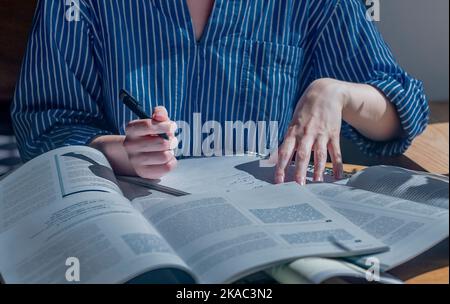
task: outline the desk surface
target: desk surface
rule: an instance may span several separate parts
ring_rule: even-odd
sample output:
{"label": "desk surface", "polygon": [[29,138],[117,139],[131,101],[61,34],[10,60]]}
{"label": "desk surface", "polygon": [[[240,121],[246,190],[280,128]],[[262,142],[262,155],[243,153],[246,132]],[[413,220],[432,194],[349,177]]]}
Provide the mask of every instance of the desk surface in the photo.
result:
{"label": "desk surface", "polygon": [[[343,151],[347,156],[345,160],[346,164],[345,171],[361,170],[365,165],[384,164],[394,165],[416,170],[426,171],[428,172],[449,175],[449,103],[431,103],[431,118],[430,125],[426,131],[419,137],[414,142],[410,149],[402,156],[390,158],[371,160],[365,158],[357,153],[354,148],[346,149],[349,151]],[[448,239],[424,254],[401,266],[393,270],[392,274],[404,280],[408,283],[429,284],[434,283],[449,284],[449,272],[448,261],[449,249]]]}

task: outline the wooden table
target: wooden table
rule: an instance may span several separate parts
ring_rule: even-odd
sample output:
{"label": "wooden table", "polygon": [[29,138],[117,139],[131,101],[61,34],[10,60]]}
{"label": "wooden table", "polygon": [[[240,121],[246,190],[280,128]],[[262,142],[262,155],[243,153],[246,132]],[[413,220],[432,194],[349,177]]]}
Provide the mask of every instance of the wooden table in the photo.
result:
{"label": "wooden table", "polygon": [[[431,109],[431,118],[430,125],[424,133],[416,139],[409,150],[402,156],[390,158],[382,158],[376,159],[368,158],[360,153],[356,147],[349,142],[344,141],[343,146],[343,150],[345,166],[346,171],[360,170],[367,166],[385,164],[398,166],[411,169],[446,175],[449,176],[449,105],[447,101],[446,103],[433,103],[430,105]],[[449,269],[448,265],[449,253],[449,241],[447,239],[432,249],[407,263],[392,270],[391,273],[408,283],[415,284],[449,284]]]}

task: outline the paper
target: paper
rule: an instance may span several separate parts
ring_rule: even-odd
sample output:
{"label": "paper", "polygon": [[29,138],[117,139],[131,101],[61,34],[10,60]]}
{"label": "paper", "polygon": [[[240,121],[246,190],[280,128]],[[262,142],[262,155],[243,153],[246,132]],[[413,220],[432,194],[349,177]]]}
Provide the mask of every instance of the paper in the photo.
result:
{"label": "paper", "polygon": [[188,272],[186,265],[174,252],[160,235],[130,203],[121,195],[121,191],[108,173],[111,169],[103,155],[95,150],[82,147],[71,147],[56,150],[46,154],[24,165],[21,169],[7,177],[0,185],[0,268],[3,279],[8,283],[69,283],[66,278],[66,258],[75,257],[80,260],[80,272],[82,283],[123,283],[140,274],[156,268],[167,267],[181,269]]}
{"label": "paper", "polygon": [[377,166],[365,170],[355,175],[349,180],[348,185],[353,187],[408,200],[440,208],[449,209],[449,178],[443,176],[417,172],[397,167]]}
{"label": "paper", "polygon": [[[143,214],[156,228],[199,278],[201,282],[215,283],[231,282],[253,272],[264,269],[272,265],[297,258],[311,255],[342,256],[361,254],[365,251],[386,250],[386,247],[350,223],[337,213],[318,200],[305,189],[294,183],[270,186],[247,191],[187,196],[148,205]],[[339,241],[339,247],[331,239]]]}
{"label": "paper", "polygon": [[[356,225],[390,247],[390,251],[372,256],[380,259],[382,270],[387,271],[411,259],[432,247],[447,237],[449,218],[448,210],[415,202],[405,200],[354,188],[331,184],[311,185],[306,187],[319,198]],[[364,267],[364,259],[354,260]]]}
{"label": "paper", "polygon": [[[278,282],[286,284],[320,284],[329,280],[338,278],[343,280],[348,279],[352,279],[362,283],[368,283],[370,278],[372,280],[374,279],[368,276],[366,270],[357,266],[341,260],[316,257],[309,257],[300,259],[287,265],[283,265],[275,267],[268,271]],[[385,284],[401,284],[403,283],[399,280],[382,273],[381,273],[376,283]]]}

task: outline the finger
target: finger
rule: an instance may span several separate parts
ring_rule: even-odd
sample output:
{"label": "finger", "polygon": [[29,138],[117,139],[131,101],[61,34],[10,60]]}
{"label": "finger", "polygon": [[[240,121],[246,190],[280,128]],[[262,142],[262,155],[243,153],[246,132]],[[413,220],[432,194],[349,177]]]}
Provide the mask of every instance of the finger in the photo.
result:
{"label": "finger", "polygon": [[173,160],[165,164],[161,165],[144,166],[136,168],[135,170],[137,175],[143,178],[150,179],[160,179],[160,178],[176,168],[177,164],[177,160],[174,158]]}
{"label": "finger", "polygon": [[283,143],[280,147],[278,151],[278,161],[275,170],[275,183],[280,184],[278,183],[283,183],[285,179],[285,171],[288,165],[290,165],[295,147],[296,141],[296,140],[295,136],[289,136],[287,137],[286,137]]}
{"label": "finger", "polygon": [[160,137],[156,136],[145,136],[136,138],[128,137],[125,139],[124,144],[125,149],[129,154],[133,154],[149,152],[158,152],[169,151],[175,149],[178,145],[178,139],[172,135],[169,138],[169,140],[166,140]]}
{"label": "finger", "polygon": [[150,152],[138,153],[130,155],[129,158],[131,162],[135,167],[146,166],[163,165],[168,163],[172,161],[175,157],[170,151],[164,151],[162,152]]}
{"label": "finger", "polygon": [[328,144],[328,148],[333,165],[333,172],[336,179],[342,179],[343,177],[343,163],[340,142],[339,138],[331,138]]}
{"label": "finger", "polygon": [[314,181],[319,182],[323,182],[324,178],[323,176],[326,164],[327,158],[327,148],[328,138],[324,137],[319,137],[318,139],[317,137],[314,147]]}
{"label": "finger", "polygon": [[296,164],[295,169],[295,173],[294,177],[296,182],[301,185],[305,185],[306,183],[307,170],[310,162],[312,146],[313,144],[313,139],[309,137],[304,137],[300,142],[297,148],[295,164]]}
{"label": "finger", "polygon": [[134,137],[138,137],[151,135],[155,135],[163,133],[172,134],[176,131],[176,124],[171,121],[167,121],[161,122],[151,119],[145,119],[143,120],[139,120],[131,121],[127,126],[125,131],[126,131],[127,136]]}
{"label": "finger", "polygon": [[157,121],[162,122],[169,120],[169,118],[168,113],[166,108],[162,106],[157,106],[159,107],[155,107],[153,111],[153,115],[152,118]]}

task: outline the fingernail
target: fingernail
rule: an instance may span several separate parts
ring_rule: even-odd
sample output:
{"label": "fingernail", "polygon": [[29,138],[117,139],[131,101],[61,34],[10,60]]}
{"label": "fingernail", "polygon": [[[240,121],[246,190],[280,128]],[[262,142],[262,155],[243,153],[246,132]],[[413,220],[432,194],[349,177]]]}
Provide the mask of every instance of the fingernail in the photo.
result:
{"label": "fingernail", "polygon": [[301,187],[302,186],[305,186],[306,184],[306,179],[307,178],[303,177],[300,182]]}
{"label": "fingernail", "polygon": [[283,183],[284,181],[284,175],[277,175],[275,178],[275,183],[278,184]]}
{"label": "fingernail", "polygon": [[163,120],[167,117],[165,115],[161,113],[161,110],[157,109],[153,112],[152,118],[158,120]]}

